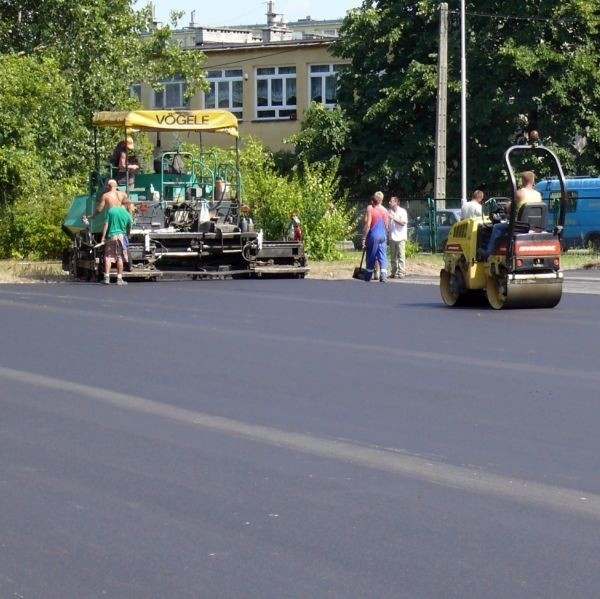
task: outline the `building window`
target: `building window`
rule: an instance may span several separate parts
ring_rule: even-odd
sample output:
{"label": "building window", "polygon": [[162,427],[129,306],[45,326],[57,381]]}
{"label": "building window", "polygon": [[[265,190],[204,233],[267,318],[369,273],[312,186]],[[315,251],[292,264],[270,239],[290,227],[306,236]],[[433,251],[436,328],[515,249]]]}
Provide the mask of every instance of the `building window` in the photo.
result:
{"label": "building window", "polygon": [[185,99],[185,92],[187,88],[187,84],[183,80],[175,78],[161,82],[162,89],[154,92],[154,108],[159,109],[168,109],[189,108],[189,101]]}
{"label": "building window", "polygon": [[243,73],[241,69],[232,69],[228,70],[211,70],[207,72],[207,78],[210,88],[204,95],[204,108],[218,108],[228,110],[234,114],[238,119],[242,119],[243,107]]}
{"label": "building window", "polygon": [[296,118],[297,111],[296,88],[296,67],[272,67],[270,68],[257,68],[256,75],[256,96],[257,100],[256,113],[257,119],[284,119]]}
{"label": "building window", "polygon": [[131,98],[135,98],[141,103],[142,88],[142,84],[132,84],[130,88],[130,96]]}
{"label": "building window", "polygon": [[337,77],[342,68],[342,65],[328,64],[324,65],[310,65],[310,101],[322,103],[328,108],[332,108],[336,106],[337,102]]}

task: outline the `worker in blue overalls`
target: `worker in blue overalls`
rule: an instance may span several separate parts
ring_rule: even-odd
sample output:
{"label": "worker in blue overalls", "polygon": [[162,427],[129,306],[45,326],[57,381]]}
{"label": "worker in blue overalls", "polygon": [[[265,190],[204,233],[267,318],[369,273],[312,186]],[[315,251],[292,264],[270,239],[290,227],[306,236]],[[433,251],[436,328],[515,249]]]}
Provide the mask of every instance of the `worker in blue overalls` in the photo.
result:
{"label": "worker in blue overalls", "polygon": [[375,268],[375,262],[379,263],[380,282],[385,282],[387,278],[387,233],[389,226],[389,215],[386,209],[382,205],[384,197],[382,191],[376,191],[372,198],[371,205],[367,207],[364,224],[363,235],[363,247],[366,251],[366,272],[365,281],[370,281],[373,275]]}

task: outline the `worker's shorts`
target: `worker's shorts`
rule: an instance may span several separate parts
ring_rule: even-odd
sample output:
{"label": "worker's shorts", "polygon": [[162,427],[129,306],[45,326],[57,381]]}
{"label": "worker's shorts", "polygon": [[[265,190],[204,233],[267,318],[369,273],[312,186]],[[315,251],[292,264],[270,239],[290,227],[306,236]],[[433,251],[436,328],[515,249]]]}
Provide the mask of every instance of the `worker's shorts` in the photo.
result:
{"label": "worker's shorts", "polygon": [[124,236],[120,234],[108,239],[106,243],[104,257],[114,263],[120,260],[128,262],[127,250],[125,249]]}

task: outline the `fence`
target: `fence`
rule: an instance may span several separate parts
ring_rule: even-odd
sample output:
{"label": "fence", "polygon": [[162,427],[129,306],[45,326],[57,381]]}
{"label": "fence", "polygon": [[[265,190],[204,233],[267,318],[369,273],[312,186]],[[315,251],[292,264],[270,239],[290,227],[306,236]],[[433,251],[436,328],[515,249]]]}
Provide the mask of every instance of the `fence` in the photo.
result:
{"label": "fence", "polygon": [[[407,210],[409,239],[417,243],[422,251],[435,253],[443,251],[451,226],[460,219],[460,211],[462,202],[460,198],[447,198],[443,199],[427,198],[400,198],[400,205]],[[358,208],[363,208],[368,204],[368,200],[355,200],[350,203]],[[488,198],[495,197],[506,197],[506,192],[495,194],[486,194]]]}
{"label": "fence", "polygon": [[[434,253],[443,250],[451,225],[459,220],[458,213],[461,207],[461,198],[447,198],[443,200],[436,200],[432,198],[400,198],[400,205],[407,210],[409,239],[419,245],[422,251]],[[368,201],[355,201],[351,204],[360,210],[367,205]]]}

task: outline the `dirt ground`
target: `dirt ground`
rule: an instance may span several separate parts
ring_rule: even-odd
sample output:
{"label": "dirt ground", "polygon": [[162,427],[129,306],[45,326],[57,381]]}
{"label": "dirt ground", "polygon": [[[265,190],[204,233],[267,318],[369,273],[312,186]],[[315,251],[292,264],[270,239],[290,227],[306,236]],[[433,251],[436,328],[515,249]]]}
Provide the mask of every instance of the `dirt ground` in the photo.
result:
{"label": "dirt ground", "polygon": [[9,260],[0,261],[0,284],[18,284],[42,282],[46,283],[57,282],[67,280],[68,275],[62,271],[60,262],[36,262]]}
{"label": "dirt ground", "polygon": [[[66,281],[69,276],[61,270],[60,263],[56,262],[37,263],[33,262],[0,261],[0,284],[12,283],[16,284],[42,282],[47,283]],[[351,278],[355,266],[358,266],[358,258],[356,261],[322,262],[309,261],[310,271],[307,278],[326,280],[339,280]],[[407,276],[438,278],[442,262],[442,255],[422,258],[418,257],[407,259]],[[574,267],[585,269],[596,269],[600,268],[600,262],[594,261]]]}
{"label": "dirt ground", "polygon": [[[0,284],[20,284],[38,282],[50,283],[68,280],[67,274],[62,271],[59,263],[51,262],[39,263],[27,262],[7,261],[0,263]],[[352,261],[328,262],[309,262],[310,271],[308,277],[313,279],[332,280],[339,280],[351,278],[355,266],[358,266],[358,259],[356,263]],[[438,261],[430,259],[426,261],[417,258],[407,260],[407,275],[438,277],[442,261],[440,256]]]}
{"label": "dirt ground", "polygon": [[[351,278],[355,266],[358,266],[358,261],[355,263],[343,261],[345,262],[309,262],[310,271],[308,277],[313,279],[336,280]],[[407,273],[408,276],[417,276],[421,277],[426,276],[438,277],[442,263],[442,259],[440,255],[439,262],[431,261],[425,261],[417,259],[408,259],[406,263]]]}
{"label": "dirt ground", "polygon": [[[358,257],[355,262],[350,261],[334,262],[309,262],[310,271],[309,278],[331,280],[335,280],[351,278],[355,266],[358,266],[359,260]],[[443,264],[443,257],[441,254],[435,255],[422,254],[413,258],[408,258],[406,262],[407,272],[407,276],[438,278]],[[571,269],[594,270],[600,269],[600,260],[582,256],[580,260],[574,261],[573,259],[563,261],[562,268],[567,270]]]}

